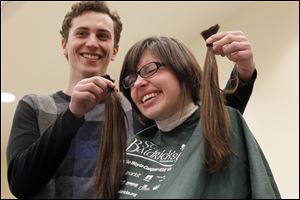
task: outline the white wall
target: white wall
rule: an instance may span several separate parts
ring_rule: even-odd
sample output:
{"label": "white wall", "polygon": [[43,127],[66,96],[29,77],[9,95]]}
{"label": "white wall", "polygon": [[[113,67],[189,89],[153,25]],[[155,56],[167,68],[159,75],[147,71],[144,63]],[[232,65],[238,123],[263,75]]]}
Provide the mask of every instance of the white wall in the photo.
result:
{"label": "white wall", "polygon": [[[219,31],[242,30],[247,36],[252,44],[258,75],[253,92],[245,112],[244,116],[251,130],[262,148],[269,163],[282,196],[282,198],[299,198],[299,24],[299,2],[262,2],[260,4],[234,14],[231,20],[224,21],[220,20],[221,30]],[[227,80],[233,65],[224,58],[218,58],[219,72],[221,85],[224,86]],[[202,42],[199,35],[189,45],[199,60],[201,65],[204,61],[205,52],[204,42]]]}

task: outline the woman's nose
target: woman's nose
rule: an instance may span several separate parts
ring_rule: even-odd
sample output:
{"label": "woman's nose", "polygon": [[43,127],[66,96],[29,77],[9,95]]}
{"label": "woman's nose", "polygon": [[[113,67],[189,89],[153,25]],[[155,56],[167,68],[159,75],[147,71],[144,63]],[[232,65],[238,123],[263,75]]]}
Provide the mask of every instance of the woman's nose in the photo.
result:
{"label": "woman's nose", "polygon": [[142,87],[146,85],[148,83],[146,79],[141,77],[142,76],[138,76],[135,82],[134,83],[133,87]]}

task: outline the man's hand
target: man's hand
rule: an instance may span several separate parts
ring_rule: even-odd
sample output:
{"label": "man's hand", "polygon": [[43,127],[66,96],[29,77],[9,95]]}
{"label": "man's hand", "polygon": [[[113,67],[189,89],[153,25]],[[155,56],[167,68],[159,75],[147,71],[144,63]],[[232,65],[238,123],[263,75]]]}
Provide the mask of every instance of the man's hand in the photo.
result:
{"label": "man's hand", "polygon": [[244,80],[249,80],[252,76],[255,70],[255,66],[253,58],[253,54],[250,43],[248,39],[243,32],[239,31],[231,31],[227,32],[223,32],[217,33],[208,38],[206,41],[209,44],[213,43],[213,50],[216,55],[220,55],[225,56],[230,60],[236,63],[237,67],[240,77]]}
{"label": "man's hand", "polygon": [[80,118],[86,113],[92,110],[98,103],[104,99],[104,98],[108,93],[110,88],[115,89],[115,84],[111,81],[107,79],[100,76],[94,76],[94,77],[83,79],[77,83],[73,89],[71,96],[71,101],[69,107],[70,111],[76,116]]}

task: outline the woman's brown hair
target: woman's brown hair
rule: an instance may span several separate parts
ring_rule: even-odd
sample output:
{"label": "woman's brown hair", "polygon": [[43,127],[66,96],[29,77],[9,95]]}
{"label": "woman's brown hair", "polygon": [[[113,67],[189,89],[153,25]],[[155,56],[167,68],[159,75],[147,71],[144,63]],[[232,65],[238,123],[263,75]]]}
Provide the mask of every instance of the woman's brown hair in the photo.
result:
{"label": "woman's brown hair", "polygon": [[[230,120],[219,85],[218,73],[218,69],[217,64],[213,50],[213,44],[207,44],[207,51],[205,59],[202,83],[202,87],[200,91],[201,95],[201,100],[202,104],[201,109],[201,114],[202,128],[205,141],[204,147],[205,149],[205,160],[207,165],[210,172],[215,172],[222,168],[226,163],[232,154],[231,147]],[[205,40],[217,32],[219,28],[218,24],[202,32],[201,34]]]}
{"label": "woman's brown hair", "polygon": [[[121,182],[122,181],[125,169],[126,145],[127,141],[126,114],[122,106],[121,100],[121,96],[117,92],[112,89],[111,88],[105,100],[105,104],[104,119],[103,123],[100,138],[100,142],[98,158],[97,160],[95,173],[96,177],[95,184],[96,188],[96,198],[105,199],[112,199],[117,198],[117,193],[120,188]],[[110,79],[108,75],[106,78]]]}

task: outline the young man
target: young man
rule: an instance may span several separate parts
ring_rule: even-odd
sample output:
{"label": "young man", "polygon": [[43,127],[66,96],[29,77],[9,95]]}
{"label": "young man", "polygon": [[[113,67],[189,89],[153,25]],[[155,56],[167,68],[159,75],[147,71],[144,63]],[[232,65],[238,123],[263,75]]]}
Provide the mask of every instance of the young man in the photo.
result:
{"label": "young man", "polygon": [[[99,136],[102,124],[104,105],[103,100],[109,88],[115,88],[115,84],[109,80],[102,77],[106,72],[109,63],[114,60],[118,52],[118,45],[122,28],[122,24],[117,14],[112,14],[104,2],[79,2],[72,6],[72,10],[67,14],[63,22],[61,33],[62,37],[62,48],[70,66],[69,83],[65,89],[50,95],[26,95],[20,101],[17,107],[13,122],[7,151],[8,173],[8,180],[11,192],[18,198],[94,198],[94,172],[99,144]],[[251,93],[256,75],[254,72],[251,80],[242,86],[229,101],[243,112]],[[132,124],[138,125],[135,120],[129,102],[124,99],[123,104],[129,122],[128,133],[133,134],[134,130],[138,130]],[[227,37],[217,38],[218,42]],[[244,59],[252,60],[252,55]],[[221,52],[218,48],[216,52]]]}

